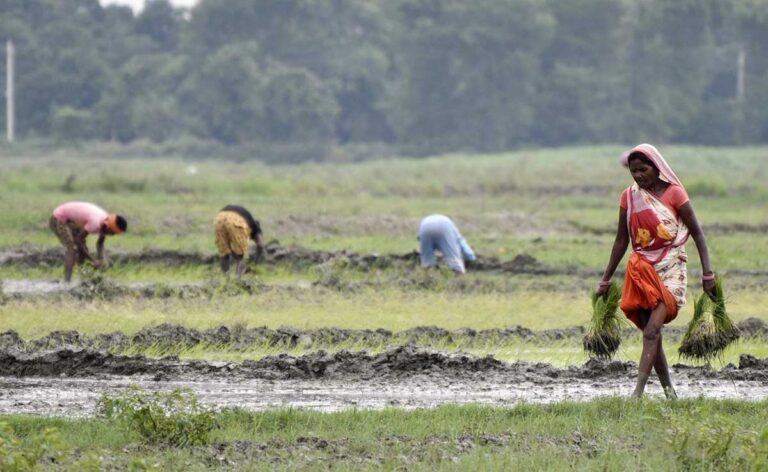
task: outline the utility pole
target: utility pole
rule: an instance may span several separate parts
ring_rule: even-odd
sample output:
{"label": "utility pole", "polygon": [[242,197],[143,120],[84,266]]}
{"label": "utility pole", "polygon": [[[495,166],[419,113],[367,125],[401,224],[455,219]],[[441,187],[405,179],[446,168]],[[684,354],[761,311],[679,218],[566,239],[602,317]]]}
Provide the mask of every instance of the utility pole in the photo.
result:
{"label": "utility pole", "polygon": [[735,96],[736,104],[736,109],[734,133],[734,137],[737,144],[742,144],[746,130],[745,119],[745,79],[746,53],[744,44],[740,44],[737,57],[737,71]]}
{"label": "utility pole", "polygon": [[736,94],[736,98],[739,103],[743,103],[745,96],[745,70],[746,54],[745,49],[742,44],[739,49],[737,60],[737,75]]}
{"label": "utility pole", "polygon": [[15,51],[13,43],[11,40],[7,40],[6,45],[6,69],[7,73],[6,82],[6,114],[7,136],[7,140],[10,144],[14,141],[15,129],[15,103],[14,80],[15,73],[14,69],[15,65]]}

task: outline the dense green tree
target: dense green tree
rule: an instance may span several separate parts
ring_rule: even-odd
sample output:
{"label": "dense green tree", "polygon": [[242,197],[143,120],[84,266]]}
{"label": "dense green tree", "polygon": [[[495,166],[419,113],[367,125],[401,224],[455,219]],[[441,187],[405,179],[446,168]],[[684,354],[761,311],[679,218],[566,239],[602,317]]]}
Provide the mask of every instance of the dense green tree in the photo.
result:
{"label": "dense green tree", "polygon": [[236,144],[265,138],[266,134],[262,125],[263,107],[259,93],[262,86],[263,78],[258,62],[261,52],[258,44],[252,42],[228,44],[205,59],[201,68],[195,71],[187,78],[182,86],[181,98],[186,112],[199,117],[202,128],[193,131],[203,138],[212,138],[228,144]]}
{"label": "dense green tree", "polygon": [[617,124],[626,102],[626,91],[623,85],[621,63],[628,43],[626,26],[621,19],[626,17],[628,8],[627,2],[614,0],[570,0],[566,2],[552,0],[548,3],[556,21],[555,36],[542,56],[542,70],[538,88],[535,141],[545,145],[615,140],[618,133]]}
{"label": "dense green tree", "polygon": [[0,40],[13,40],[16,47],[16,112],[18,137],[37,136],[71,140],[96,139],[130,142],[135,139],[162,141],[188,136],[229,144],[306,149],[331,143],[383,142],[406,146],[409,152],[435,152],[464,149],[496,152],[518,146],[603,142],[669,141],[714,144],[768,143],[768,0],[481,0],[215,0],[204,0],[188,12],[175,9],[168,0],[149,0],[138,15],[125,6],[102,6],[98,0],[0,0]]}
{"label": "dense green tree", "polygon": [[182,20],[180,12],[174,9],[169,0],[148,0],[143,10],[136,19],[136,31],[141,34],[148,36],[157,44],[160,50],[166,51],[170,51],[174,50],[178,42],[180,33]]}
{"label": "dense green tree", "polygon": [[285,142],[313,142],[334,140],[334,126],[338,112],[338,105],[329,87],[308,70],[286,66],[279,63],[270,63],[267,68],[263,84],[258,92],[260,100],[263,105],[263,113],[260,118],[268,139]]}
{"label": "dense green tree", "polygon": [[711,68],[714,48],[712,32],[710,28],[710,10],[708,2],[699,0],[653,0],[637,4],[630,17],[634,19],[632,40],[626,62],[627,82],[629,89],[629,100],[622,115],[623,137],[626,141],[650,140],[657,141],[676,140],[689,133],[689,126],[700,111],[701,100],[708,84],[708,72]]}
{"label": "dense green tree", "polygon": [[439,0],[428,2],[406,0],[399,6],[405,30],[400,45],[399,65],[402,75],[394,93],[391,119],[401,140],[431,149],[453,149],[465,147],[488,151],[505,149],[528,140],[534,127],[533,99],[539,77],[539,56],[551,40],[554,24],[552,17],[537,0],[486,0],[470,3],[459,0]]}
{"label": "dense green tree", "polygon": [[742,102],[737,104],[740,127],[738,135],[739,143],[754,142],[768,143],[768,55],[766,45],[768,41],[768,2],[761,0],[745,0],[736,2],[736,11],[735,15],[738,26],[739,36],[738,47],[743,50],[745,59],[744,97]]}

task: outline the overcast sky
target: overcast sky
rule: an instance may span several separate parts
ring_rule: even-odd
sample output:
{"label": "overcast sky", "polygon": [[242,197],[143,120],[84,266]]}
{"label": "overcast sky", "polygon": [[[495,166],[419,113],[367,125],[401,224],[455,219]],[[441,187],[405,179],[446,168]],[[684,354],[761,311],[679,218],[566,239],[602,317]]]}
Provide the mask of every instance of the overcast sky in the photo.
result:
{"label": "overcast sky", "polygon": [[[99,0],[103,5],[114,4],[125,5],[130,6],[136,11],[140,10],[143,7],[145,0]],[[185,7],[189,7],[194,5],[199,0],[169,0],[174,6]]]}

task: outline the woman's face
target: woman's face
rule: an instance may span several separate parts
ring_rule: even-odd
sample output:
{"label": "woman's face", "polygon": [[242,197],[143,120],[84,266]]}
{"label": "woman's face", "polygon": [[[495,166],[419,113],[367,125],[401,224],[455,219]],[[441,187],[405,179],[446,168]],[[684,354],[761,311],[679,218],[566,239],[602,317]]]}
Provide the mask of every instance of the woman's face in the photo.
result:
{"label": "woman's face", "polygon": [[646,189],[652,186],[659,178],[659,172],[654,166],[647,163],[640,159],[631,159],[629,162],[629,169],[633,178],[640,188]]}

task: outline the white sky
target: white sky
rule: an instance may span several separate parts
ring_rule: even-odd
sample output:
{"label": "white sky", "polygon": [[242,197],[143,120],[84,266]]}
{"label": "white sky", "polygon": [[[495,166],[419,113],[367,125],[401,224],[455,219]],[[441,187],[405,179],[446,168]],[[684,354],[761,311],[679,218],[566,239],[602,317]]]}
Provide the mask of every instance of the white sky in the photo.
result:
{"label": "white sky", "polygon": [[[100,0],[102,5],[116,4],[129,6],[135,11],[139,11],[144,5],[145,0]],[[198,0],[170,0],[170,3],[177,7],[190,7],[197,3]]]}

